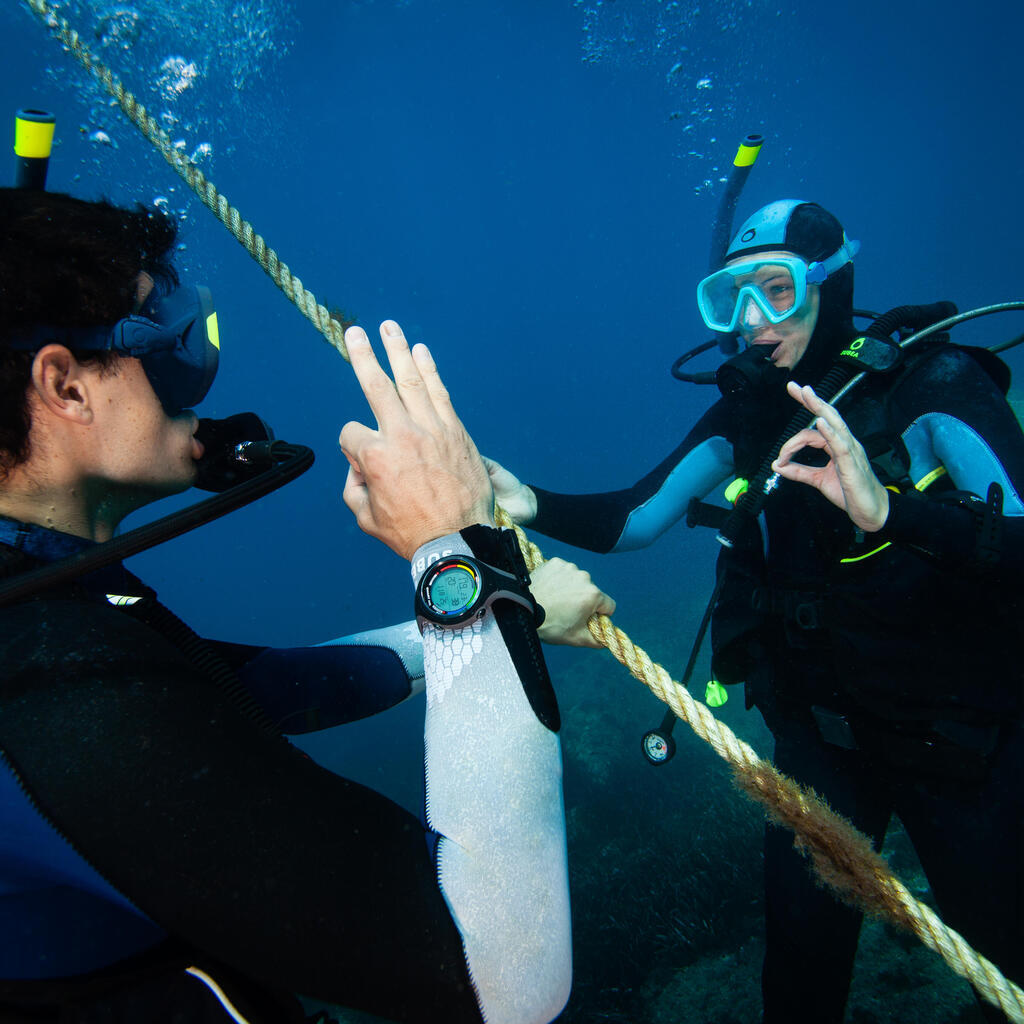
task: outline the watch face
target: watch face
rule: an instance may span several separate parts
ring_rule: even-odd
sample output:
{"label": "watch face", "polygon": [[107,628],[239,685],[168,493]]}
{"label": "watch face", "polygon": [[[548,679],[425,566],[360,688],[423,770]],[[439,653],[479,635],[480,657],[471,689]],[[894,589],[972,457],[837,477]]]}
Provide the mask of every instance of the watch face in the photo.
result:
{"label": "watch face", "polygon": [[444,616],[455,616],[468,610],[480,594],[481,582],[479,575],[471,565],[461,561],[444,565],[430,580],[426,588],[426,597],[433,611]]}

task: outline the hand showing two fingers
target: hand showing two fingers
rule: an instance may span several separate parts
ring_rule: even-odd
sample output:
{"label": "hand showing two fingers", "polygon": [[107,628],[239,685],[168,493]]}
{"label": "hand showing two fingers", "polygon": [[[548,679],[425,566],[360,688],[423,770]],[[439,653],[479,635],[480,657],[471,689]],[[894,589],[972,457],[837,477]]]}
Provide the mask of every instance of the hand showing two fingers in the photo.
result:
{"label": "hand showing two fingers", "polygon": [[[885,525],[889,510],[889,495],[875,474],[863,448],[835,408],[819,398],[812,388],[790,381],[787,386],[788,393],[816,417],[814,424],[796,434],[784,444],[772,466],[784,478],[814,486],[834,505],[845,510],[854,525],[868,532],[878,531]],[[791,462],[796,453],[807,447],[823,450],[829,457],[829,462],[820,468]]]}
{"label": "hand showing two fingers", "polygon": [[342,497],[362,529],[408,559],[422,544],[476,523],[493,524],[493,496],[488,473],[475,446],[457,416],[428,349],[420,343],[410,350],[400,326],[387,320],[379,328],[395,382],[381,369],[363,329],[352,326],[344,336],[354,371],[376,421],[377,429],[352,421],[343,426],[338,443],[351,464]]}

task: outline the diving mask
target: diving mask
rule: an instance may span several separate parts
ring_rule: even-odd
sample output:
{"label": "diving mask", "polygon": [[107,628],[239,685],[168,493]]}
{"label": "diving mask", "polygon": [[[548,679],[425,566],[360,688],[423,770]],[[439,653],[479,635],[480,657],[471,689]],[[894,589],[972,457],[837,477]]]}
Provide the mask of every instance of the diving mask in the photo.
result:
{"label": "diving mask", "polygon": [[92,351],[109,350],[125,356],[138,358],[155,393],[168,415],[174,415],[199,403],[209,391],[219,365],[219,337],[217,319],[210,290],[201,286],[181,286],[165,294],[154,292],[139,313],[124,318],[112,325],[81,328],[40,326],[0,342],[16,349],[35,351],[50,343],[61,344],[72,350]]}
{"label": "diving mask", "polygon": [[807,262],[799,257],[786,255],[754,256],[729,265],[702,280],[697,287],[698,308],[706,325],[715,332],[730,333],[740,330],[748,315],[747,307],[750,302],[769,323],[777,325],[801,309],[807,297],[807,285],[823,283],[830,275],[852,260],[860,246],[859,241],[847,240],[834,254],[823,261]]}

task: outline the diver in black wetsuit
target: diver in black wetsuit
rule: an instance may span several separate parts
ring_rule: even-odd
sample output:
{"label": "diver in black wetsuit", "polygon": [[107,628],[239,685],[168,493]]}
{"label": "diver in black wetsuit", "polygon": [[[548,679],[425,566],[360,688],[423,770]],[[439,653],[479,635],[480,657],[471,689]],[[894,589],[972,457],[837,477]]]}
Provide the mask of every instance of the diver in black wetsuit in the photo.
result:
{"label": "diver in black wetsuit", "polygon": [[[941,341],[908,350],[903,363],[854,387],[836,411],[812,390],[857,334],[853,324],[853,257],[858,249],[832,215],[816,205],[790,199],[765,206],[744,223],[730,245],[724,268],[701,283],[698,302],[711,328],[738,331],[748,345],[720,376],[724,393],[670,456],[632,488],[603,494],[563,495],[524,485],[497,463],[488,462],[498,501],[519,521],[558,539],[600,551],[623,551],[649,544],[685,513],[691,498],[702,498],[733,477],[752,478],[801,403],[818,419],[784,446],[773,466],[784,479],[764,505],[763,530],[751,519],[731,551],[722,550],[718,572],[727,574],[712,619],[713,672],[723,683],[745,682],[748,702],[758,707],[776,739],[775,761],[782,770],[812,787],[880,846],[892,813],[898,814],[914,844],[945,920],[1015,981],[1024,981],[1024,822],[1019,573],[1024,564],[1024,437],[1004,396],[1009,373],[991,354]],[[842,1021],[862,917],[816,886],[788,831],[767,827],[765,845],[767,951],[763,974],[764,1022]],[[1003,1015],[986,1004],[982,1010],[995,1021]]]}
{"label": "diver in black wetsuit", "polygon": [[[381,329],[397,386],[381,370],[361,328],[346,334],[352,364],[378,422],[377,431],[350,422],[339,440],[352,466],[344,494],[361,527],[412,561],[418,623],[304,651],[274,651],[201,640],[159,603],[151,590],[118,564],[0,606],[0,1021],[87,1024],[302,1021],[296,993],[403,1021],[550,1021],[569,997],[571,962],[557,707],[538,644],[540,609],[510,533],[493,529],[491,488],[478,454],[457,418],[426,348],[409,349],[397,324],[388,321]],[[0,572],[4,580],[104,542],[129,512],[193,484],[202,452],[191,408],[206,394],[216,369],[219,339],[209,294],[179,285],[168,260],[176,228],[160,214],[38,192],[0,190]],[[408,696],[422,676],[426,691],[426,825],[377,793],[324,771],[281,736],[370,714]],[[613,605],[580,571],[563,562],[533,589],[547,603],[546,639],[578,643],[590,613]]]}

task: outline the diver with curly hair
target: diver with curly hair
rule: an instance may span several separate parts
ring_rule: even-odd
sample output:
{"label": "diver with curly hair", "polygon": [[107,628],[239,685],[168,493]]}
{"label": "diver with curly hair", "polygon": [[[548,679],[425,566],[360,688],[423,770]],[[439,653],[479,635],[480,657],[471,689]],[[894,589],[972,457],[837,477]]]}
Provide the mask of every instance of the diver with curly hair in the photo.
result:
{"label": "diver with curly hair", "polygon": [[[183,1021],[276,1024],[305,1019],[296,994],[405,1021],[546,1023],[562,1012],[571,984],[570,923],[557,704],[538,641],[589,642],[586,618],[614,603],[565,561],[529,580],[512,533],[495,529],[489,477],[424,345],[410,348],[398,324],[387,320],[380,330],[395,382],[381,369],[361,327],[346,332],[351,361],[378,425],[346,424],[339,443],[351,466],[343,495],[360,526],[411,563],[417,621],[306,649],[282,650],[205,640],[163,607],[152,590],[117,562],[0,603],[0,1018],[7,1024],[179,1024]],[[205,473],[196,413],[217,369],[220,340],[210,292],[180,283],[170,262],[176,228],[162,213],[29,190],[0,190],[0,585],[104,547],[126,516],[160,498],[185,491]],[[284,737],[373,714],[426,689],[425,822],[370,789],[322,769]],[[338,589],[361,585],[338,568]]]}

